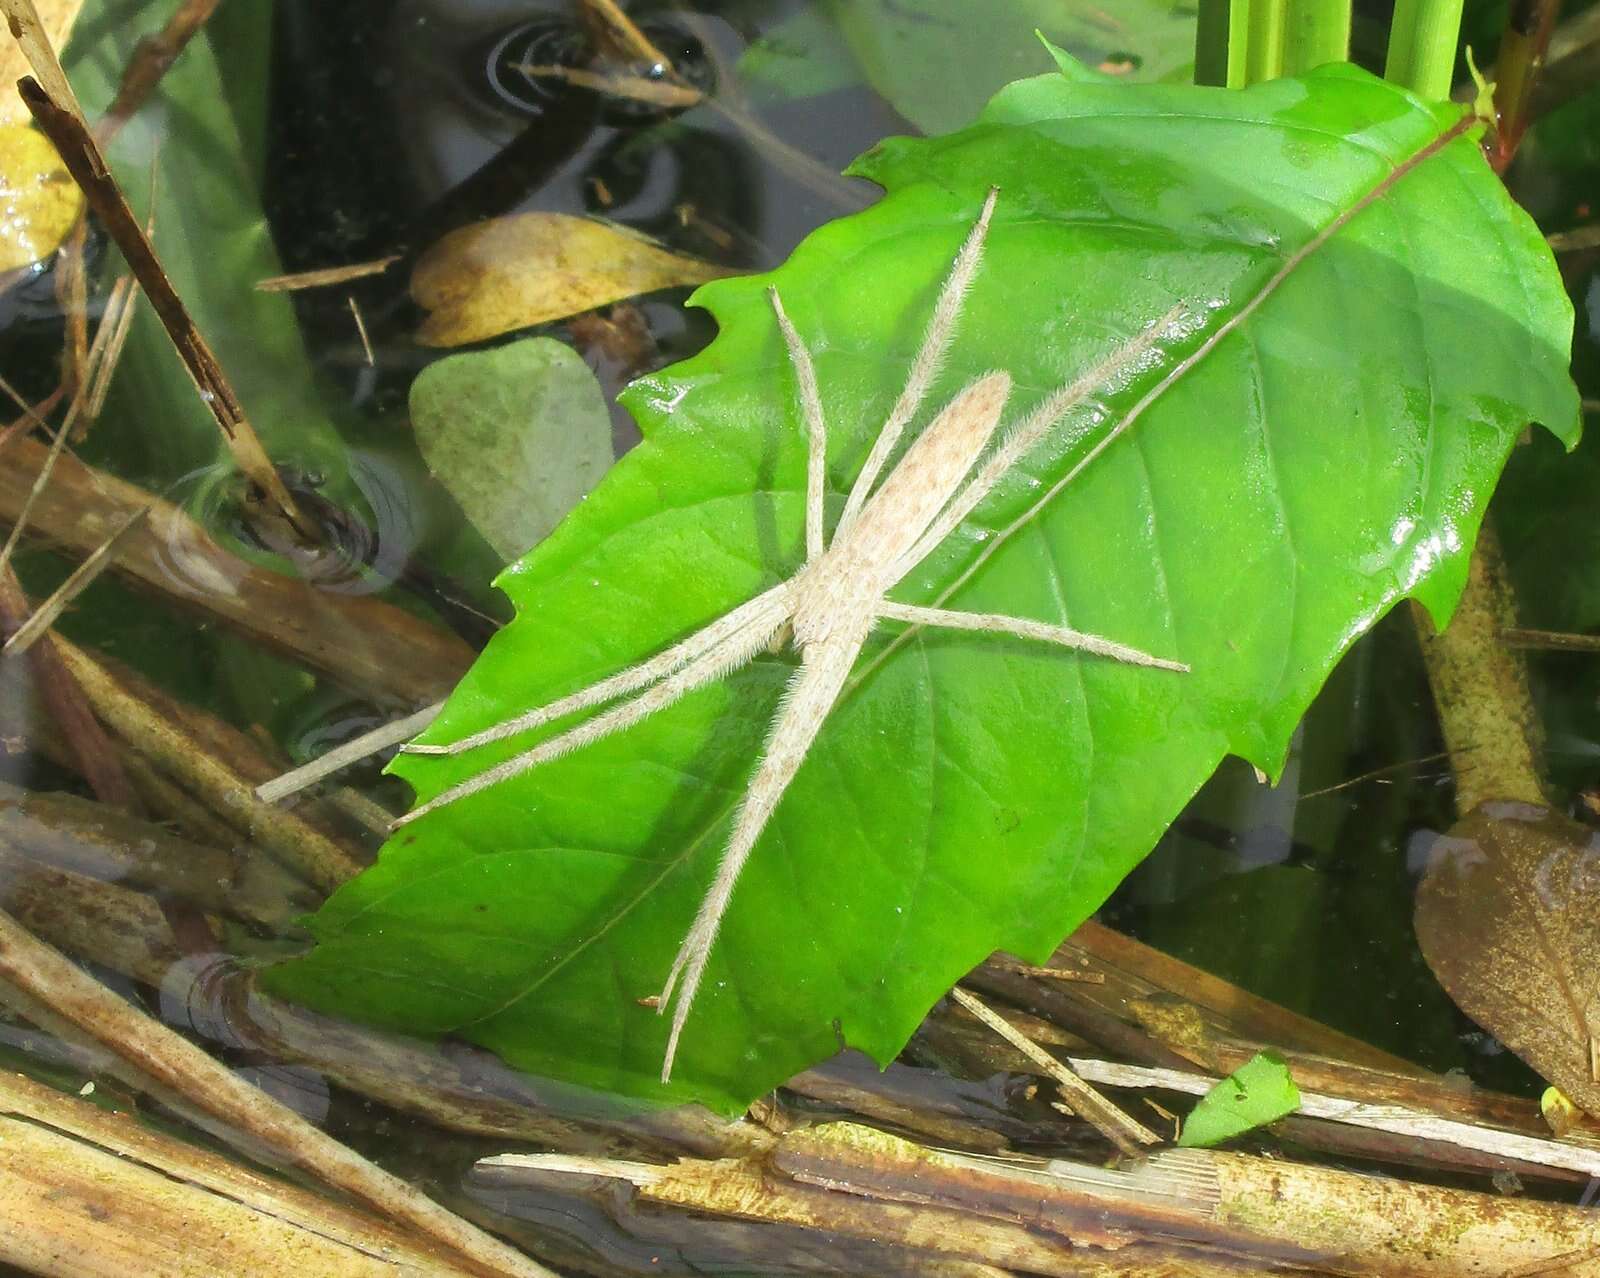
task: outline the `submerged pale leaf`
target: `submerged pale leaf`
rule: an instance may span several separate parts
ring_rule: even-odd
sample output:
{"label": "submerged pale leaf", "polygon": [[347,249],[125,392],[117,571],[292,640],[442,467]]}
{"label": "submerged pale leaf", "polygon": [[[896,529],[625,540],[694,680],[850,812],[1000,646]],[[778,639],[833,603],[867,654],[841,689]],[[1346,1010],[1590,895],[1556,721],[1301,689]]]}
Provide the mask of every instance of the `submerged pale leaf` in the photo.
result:
{"label": "submerged pale leaf", "polygon": [[449,356],[426,367],[411,384],[410,407],[414,433],[426,463],[488,543],[508,561],[539,542],[593,487],[613,461],[610,418],[599,384],[579,354],[550,338],[531,338],[493,349]]}
{"label": "submerged pale leaf", "polygon": [[[1234,92],[1040,77],[1002,92],[975,127],[940,139],[887,141],[856,166],[888,191],[876,207],[820,228],[772,276],[719,282],[698,294],[721,326],[709,348],[626,393],[645,438],[545,543],[500,578],[519,610],[460,686],[426,740],[448,742],[642,660],[799,568],[806,450],[793,379],[764,290],[774,282],[814,356],[826,415],[831,519],[903,381],[940,281],[992,183],[1001,193],[983,265],[929,408],[992,367],[1013,375],[1012,421],[1057,387],[1178,316],[1133,368],[1103,383],[898,589],[895,598],[1071,625],[1189,663],[1192,674],[1147,670],[991,635],[885,629],[874,638],[743,872],[666,1089],[658,1082],[666,1025],[638,1000],[656,992],[714,868],[794,659],[768,655],[632,729],[417,821],[312,921],[317,950],[266,977],[277,990],[380,1023],[474,1038],[526,1069],[633,1094],[701,1099],[731,1110],[846,1042],[889,1061],[939,994],[994,948],[1038,961],[1106,898],[1227,752],[1275,770],[1299,718],[1335,661],[1373,620],[1408,593],[1447,616],[1495,475],[1530,417],[1572,437],[1578,400],[1565,371],[1572,313],[1543,240],[1485,164],[1456,107],[1427,104],[1349,67]],[[468,756],[404,759],[395,766],[425,801],[512,751],[502,744]]]}
{"label": "submerged pale leaf", "polygon": [[459,346],[585,311],[631,296],[710,281],[729,272],[703,260],[677,255],[645,238],[598,221],[554,213],[532,212],[485,220],[450,232],[421,255],[410,280],[413,299],[430,314],[418,330],[417,341],[430,346]]}

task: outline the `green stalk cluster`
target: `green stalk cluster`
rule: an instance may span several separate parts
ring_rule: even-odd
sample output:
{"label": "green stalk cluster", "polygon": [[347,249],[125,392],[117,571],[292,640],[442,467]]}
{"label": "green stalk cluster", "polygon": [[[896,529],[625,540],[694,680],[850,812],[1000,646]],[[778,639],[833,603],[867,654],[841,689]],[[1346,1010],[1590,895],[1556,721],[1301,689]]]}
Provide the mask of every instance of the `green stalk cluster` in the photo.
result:
{"label": "green stalk cluster", "polygon": [[[1195,77],[1197,83],[1238,88],[1281,76],[1300,74],[1324,63],[1348,58],[1351,23],[1351,0],[1200,0]],[[1397,0],[1384,77],[1429,98],[1448,97],[1464,0]]]}

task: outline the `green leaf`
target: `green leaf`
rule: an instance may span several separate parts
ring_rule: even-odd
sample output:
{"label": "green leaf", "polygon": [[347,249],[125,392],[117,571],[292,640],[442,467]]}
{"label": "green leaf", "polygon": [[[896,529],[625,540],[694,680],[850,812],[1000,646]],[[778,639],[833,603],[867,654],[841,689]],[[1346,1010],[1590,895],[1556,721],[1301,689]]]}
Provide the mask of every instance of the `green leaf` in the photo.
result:
{"label": "green leaf", "polygon": [[1177,1145],[1183,1147],[1211,1147],[1258,1127],[1272,1123],[1294,1112],[1300,1106],[1300,1095],[1285,1061],[1274,1052],[1261,1052],[1216,1085],[1200,1099],[1185,1122]]}
{"label": "green leaf", "polygon": [[613,461],[609,413],[598,383],[580,355],[555,339],[534,337],[500,347],[455,355],[436,361],[421,372],[411,386],[409,401],[414,432],[429,469],[448,489],[470,521],[504,559],[511,560],[541,540],[592,488]]}
{"label": "green leaf", "polygon": [[977,9],[967,0],[826,0],[824,7],[851,48],[872,86],[910,121],[929,134],[969,125],[997,89],[1038,67],[1038,42],[1041,37],[1089,69],[1104,63],[1133,80],[1161,81],[1192,62],[1195,37],[1195,8],[1165,0],[1122,0],[1114,6],[1089,0],[995,0]]}
{"label": "green leaf", "polygon": [[[1161,340],[1134,374],[1106,382],[894,592],[897,599],[1069,624],[1190,663],[1191,675],[1137,668],[987,634],[878,631],[748,863],[715,948],[668,1087],[657,1083],[666,1024],[636,1000],[656,993],[713,871],[795,657],[767,655],[632,729],[418,820],[312,921],[318,949],[266,978],[275,990],[387,1025],[474,1038],[523,1068],[617,1091],[736,1107],[847,1042],[888,1062],[941,992],[995,948],[1040,960],[1117,885],[1227,752],[1275,770],[1313,693],[1357,634],[1408,593],[1445,618],[1458,594],[1482,509],[1507,452],[1530,417],[1574,438],[1578,399],[1565,371],[1572,313],[1542,238],[1485,165],[1455,106],[1426,104],[1351,67],[1239,91],[1040,80],[1001,93],[978,126],[940,139],[888,141],[856,166],[889,192],[876,207],[820,228],[771,276],[720,281],[697,293],[721,327],[708,349],[626,392],[645,438],[539,549],[501,576],[519,617],[490,644],[425,739],[450,741],[638,662],[794,572],[801,564],[805,451],[794,381],[764,291],[775,283],[815,358],[827,421],[831,519],[899,390],[942,278],[992,182],[1002,191],[985,258],[931,404],[991,367],[1013,374],[1012,419],[1182,306],[1185,333]],[[461,757],[405,757],[394,766],[426,800],[514,750],[503,743]]]}

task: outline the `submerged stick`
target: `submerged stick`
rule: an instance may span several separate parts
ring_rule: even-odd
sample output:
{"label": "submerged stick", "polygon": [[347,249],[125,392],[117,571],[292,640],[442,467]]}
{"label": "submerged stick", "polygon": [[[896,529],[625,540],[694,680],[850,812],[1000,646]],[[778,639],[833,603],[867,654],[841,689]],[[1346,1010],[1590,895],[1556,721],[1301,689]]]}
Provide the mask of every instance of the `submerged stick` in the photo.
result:
{"label": "submerged stick", "polygon": [[[472,649],[448,632],[374,596],[318,589],[314,584],[254,565],[218,545],[209,532],[179,507],[148,490],[65,455],[31,512],[29,535],[77,556],[90,554],[110,531],[136,510],[150,506],[150,516],[126,537],[114,571],[179,607],[202,615],[384,707],[444,697],[472,661]],[[30,438],[17,438],[0,470],[0,523],[16,521],[47,447]]]}
{"label": "submerged stick", "polygon": [[437,1204],[417,1190],[348,1149],[172,1031],[142,1013],[22,928],[10,915],[0,911],[0,976],[125,1062],[215,1118],[244,1132],[289,1163],[395,1220],[406,1224],[472,1262],[479,1273],[527,1278],[553,1278],[550,1271]]}

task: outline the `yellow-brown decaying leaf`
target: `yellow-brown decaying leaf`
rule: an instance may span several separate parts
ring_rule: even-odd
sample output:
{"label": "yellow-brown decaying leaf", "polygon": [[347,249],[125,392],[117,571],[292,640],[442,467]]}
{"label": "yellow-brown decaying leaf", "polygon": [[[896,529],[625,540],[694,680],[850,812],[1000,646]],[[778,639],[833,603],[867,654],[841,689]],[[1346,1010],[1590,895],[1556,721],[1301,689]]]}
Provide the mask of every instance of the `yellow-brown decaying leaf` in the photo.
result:
{"label": "yellow-brown decaying leaf", "polygon": [[[31,116],[14,87],[19,79],[32,73],[28,60],[18,42],[7,33],[0,33],[0,126],[27,122]],[[59,53],[64,46],[85,0],[33,0],[51,47]]]}
{"label": "yellow-brown decaying leaf", "polygon": [[1417,898],[1416,927],[1423,954],[1441,983],[1458,1005],[1590,1115],[1600,1116],[1600,834],[1547,810],[1525,804],[1489,803],[1474,810],[1437,843]]}
{"label": "yellow-brown decaying leaf", "polygon": [[733,272],[697,259],[676,255],[647,239],[595,220],[552,213],[525,213],[488,220],[450,232],[423,254],[413,271],[410,290],[415,301],[430,313],[416,335],[424,345],[453,346],[482,340],[514,330],[580,313],[621,299],[666,288],[698,284]]}
{"label": "yellow-brown decaying leaf", "polygon": [[82,209],[83,195],[63,166],[50,142],[27,124],[0,123],[0,272],[30,265],[54,253],[76,221]]}

